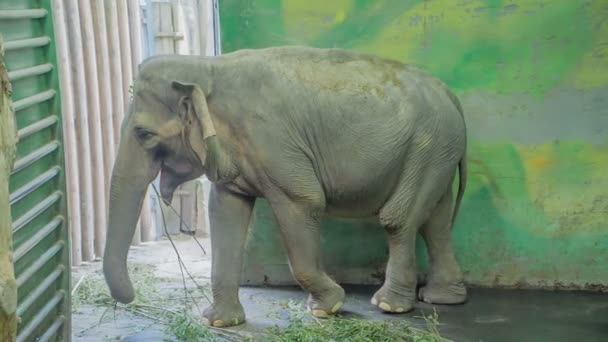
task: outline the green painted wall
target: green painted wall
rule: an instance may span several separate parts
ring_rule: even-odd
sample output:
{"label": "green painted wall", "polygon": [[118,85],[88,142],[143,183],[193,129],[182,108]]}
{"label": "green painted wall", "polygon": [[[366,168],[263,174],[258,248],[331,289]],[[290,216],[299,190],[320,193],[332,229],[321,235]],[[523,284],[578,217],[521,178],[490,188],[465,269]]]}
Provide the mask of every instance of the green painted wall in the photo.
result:
{"label": "green painted wall", "polygon": [[[439,76],[453,88],[462,100],[469,129],[469,183],[454,233],[457,255],[469,283],[483,286],[592,287],[608,285],[608,0],[484,0],[455,1],[451,0],[332,0],[222,0],[220,4],[222,52],[287,44],[300,44],[321,47],[341,47],[392,58],[419,66]],[[386,247],[381,229],[370,223],[354,223],[329,218],[324,224],[325,260],[332,272],[345,281],[371,281],[386,259]],[[282,283],[289,277],[275,224],[266,202],[258,206],[247,252],[245,283],[256,283],[265,275],[269,282]],[[420,265],[425,267],[424,252],[420,250]]]}

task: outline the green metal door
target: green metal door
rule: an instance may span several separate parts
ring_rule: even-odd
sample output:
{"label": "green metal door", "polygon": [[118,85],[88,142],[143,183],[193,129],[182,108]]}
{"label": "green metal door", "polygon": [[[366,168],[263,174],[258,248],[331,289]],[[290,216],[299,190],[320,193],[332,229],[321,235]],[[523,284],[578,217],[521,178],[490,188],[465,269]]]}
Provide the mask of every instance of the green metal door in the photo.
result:
{"label": "green metal door", "polygon": [[5,59],[13,89],[12,97],[18,129],[17,158],[10,181],[10,198],[14,247],[13,259],[18,287],[18,308],[17,313],[20,318],[17,341],[70,341],[70,305],[69,298],[70,276],[70,260],[66,208],[60,96],[50,1],[22,0],[1,0],[0,5],[0,32],[4,37]]}

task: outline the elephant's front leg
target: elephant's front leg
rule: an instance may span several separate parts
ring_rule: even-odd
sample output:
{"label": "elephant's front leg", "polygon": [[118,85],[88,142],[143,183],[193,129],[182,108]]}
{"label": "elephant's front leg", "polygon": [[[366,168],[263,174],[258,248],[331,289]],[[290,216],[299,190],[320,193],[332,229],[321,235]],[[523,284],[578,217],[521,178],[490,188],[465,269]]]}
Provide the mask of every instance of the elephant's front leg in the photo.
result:
{"label": "elephant's front leg", "polygon": [[241,196],[215,185],[210,190],[209,216],[210,220],[210,233],[212,248],[212,269],[211,274],[213,297],[213,304],[204,311],[203,323],[217,327],[238,325],[245,321],[245,314],[239,299],[238,293],[242,263],[242,256],[248,228],[255,199]]}
{"label": "elephant's front leg", "polygon": [[272,201],[273,211],[280,227],[286,247],[293,276],[302,287],[310,293],[308,301],[308,308],[315,317],[324,318],[336,313],[344,303],[345,291],[325,273],[320,252],[319,215],[323,206],[319,203],[312,203],[308,201],[298,203],[286,198]]}

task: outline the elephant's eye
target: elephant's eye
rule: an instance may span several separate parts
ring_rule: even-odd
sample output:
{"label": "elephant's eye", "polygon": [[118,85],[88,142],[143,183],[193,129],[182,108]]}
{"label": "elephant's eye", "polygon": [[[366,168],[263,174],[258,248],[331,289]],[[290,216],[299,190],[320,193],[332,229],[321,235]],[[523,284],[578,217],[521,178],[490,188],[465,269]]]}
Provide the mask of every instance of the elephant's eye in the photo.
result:
{"label": "elephant's eye", "polygon": [[136,133],[137,138],[141,140],[142,141],[146,141],[150,139],[156,135],[155,133],[146,129],[142,128],[137,128],[135,133]]}

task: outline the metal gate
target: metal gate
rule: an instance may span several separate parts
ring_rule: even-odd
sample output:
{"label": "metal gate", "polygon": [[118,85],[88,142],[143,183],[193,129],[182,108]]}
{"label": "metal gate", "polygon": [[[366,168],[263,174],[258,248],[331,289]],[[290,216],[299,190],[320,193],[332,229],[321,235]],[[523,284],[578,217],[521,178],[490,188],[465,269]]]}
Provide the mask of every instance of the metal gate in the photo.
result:
{"label": "metal gate", "polygon": [[18,306],[17,313],[20,318],[17,341],[70,341],[70,305],[69,298],[70,276],[70,260],[66,208],[60,96],[51,10],[51,0],[1,0],[0,5],[0,31],[4,37],[5,59],[13,89],[12,96],[18,128],[17,158],[10,181],[10,199],[14,247],[13,259],[18,287]]}

